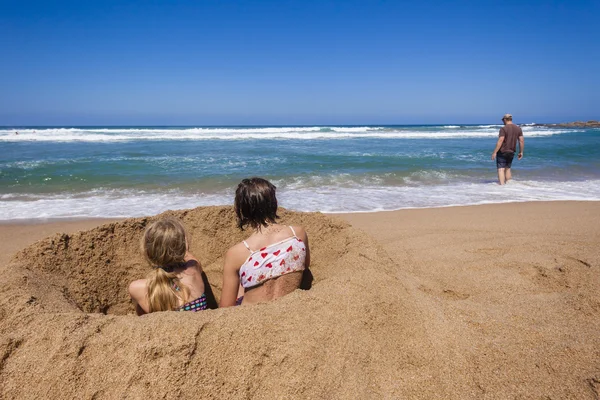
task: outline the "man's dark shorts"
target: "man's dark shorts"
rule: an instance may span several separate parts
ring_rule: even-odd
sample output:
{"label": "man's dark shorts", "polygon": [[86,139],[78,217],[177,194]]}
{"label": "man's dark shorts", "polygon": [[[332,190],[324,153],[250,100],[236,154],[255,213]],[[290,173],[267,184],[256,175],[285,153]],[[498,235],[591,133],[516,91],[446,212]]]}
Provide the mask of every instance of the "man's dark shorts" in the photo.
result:
{"label": "man's dark shorts", "polygon": [[497,168],[511,168],[512,162],[514,157],[514,153],[510,152],[507,153],[497,152],[496,157]]}

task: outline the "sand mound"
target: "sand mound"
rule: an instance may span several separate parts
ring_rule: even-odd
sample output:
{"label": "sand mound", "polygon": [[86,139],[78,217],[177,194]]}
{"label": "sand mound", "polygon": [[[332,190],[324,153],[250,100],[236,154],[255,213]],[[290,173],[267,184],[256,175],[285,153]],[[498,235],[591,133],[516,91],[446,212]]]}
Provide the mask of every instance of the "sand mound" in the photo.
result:
{"label": "sand mound", "polygon": [[[152,218],[131,219],[71,235],[58,234],[41,241],[18,253],[9,265],[1,268],[0,293],[0,385],[2,398],[224,398],[331,398],[399,397],[410,393],[403,392],[403,380],[427,379],[427,374],[417,374],[427,362],[422,351],[427,342],[423,321],[402,284],[393,272],[395,268],[384,251],[367,235],[338,220],[316,213],[304,214],[282,211],[282,223],[305,225],[311,238],[313,285],[310,291],[299,290],[284,298],[267,304],[193,313],[157,313],[139,318],[134,315],[125,289],[129,281],[145,276],[148,268],[139,255],[139,237]],[[183,219],[192,237],[191,248],[204,266],[216,297],[220,296],[222,255],[227,248],[244,237],[236,228],[231,207],[209,207],[169,213]]]}

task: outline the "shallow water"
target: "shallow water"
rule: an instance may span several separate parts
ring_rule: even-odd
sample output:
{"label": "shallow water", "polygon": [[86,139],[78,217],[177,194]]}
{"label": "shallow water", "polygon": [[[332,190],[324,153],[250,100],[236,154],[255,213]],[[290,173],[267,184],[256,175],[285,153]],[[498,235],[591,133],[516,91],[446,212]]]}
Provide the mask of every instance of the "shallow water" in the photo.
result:
{"label": "shallow water", "polygon": [[88,217],[121,217],[153,214],[166,210],[206,205],[231,204],[234,187],[243,177],[262,176],[272,180],[277,186],[281,205],[295,210],[333,212],[350,212],[535,200],[600,200],[600,129],[572,129],[523,126],[526,142],[525,159],[513,163],[515,180],[505,187],[496,186],[495,164],[490,159],[500,125],[446,126],[260,127],[57,127],[0,128],[0,220]]}

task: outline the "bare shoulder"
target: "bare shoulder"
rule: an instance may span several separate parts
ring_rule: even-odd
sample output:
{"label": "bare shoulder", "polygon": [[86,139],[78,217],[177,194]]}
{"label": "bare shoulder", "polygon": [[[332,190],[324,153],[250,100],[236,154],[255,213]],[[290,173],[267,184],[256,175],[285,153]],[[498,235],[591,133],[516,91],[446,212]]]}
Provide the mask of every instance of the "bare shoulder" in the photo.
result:
{"label": "bare shoulder", "polygon": [[233,246],[228,249],[225,255],[225,259],[226,263],[240,264],[241,265],[248,256],[249,252],[248,250],[242,242],[240,242]]}
{"label": "bare shoulder", "polygon": [[249,252],[243,243],[244,242],[239,242],[228,249],[226,254],[229,255],[234,255],[238,253],[240,253]]}
{"label": "bare shoulder", "polygon": [[146,279],[140,279],[134,281],[130,283],[128,290],[131,297],[136,298],[143,298],[147,289],[146,286],[147,283]]}
{"label": "bare shoulder", "polygon": [[185,257],[185,265],[186,271],[190,270],[190,269],[200,273],[202,273],[202,267],[200,262],[189,250]]}
{"label": "bare shoulder", "polygon": [[306,240],[308,236],[306,231],[303,226],[297,225],[293,225],[292,227],[295,232],[297,237],[303,240]]}

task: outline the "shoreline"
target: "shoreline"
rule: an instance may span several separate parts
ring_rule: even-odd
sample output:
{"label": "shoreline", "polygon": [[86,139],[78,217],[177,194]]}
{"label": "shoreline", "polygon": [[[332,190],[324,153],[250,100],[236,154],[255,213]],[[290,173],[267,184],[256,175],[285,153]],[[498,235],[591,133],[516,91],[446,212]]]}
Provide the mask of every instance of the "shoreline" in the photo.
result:
{"label": "shoreline", "polygon": [[[69,234],[94,228],[109,223],[118,222],[137,217],[109,218],[90,217],[92,218],[77,217],[75,218],[56,218],[0,221],[0,264],[8,262],[15,253],[33,243],[56,233],[65,233]],[[373,218],[380,218],[386,215],[396,217],[400,214],[414,215],[416,213],[449,213],[480,209],[486,207],[506,207],[522,205],[529,207],[544,207],[553,205],[562,206],[596,203],[600,204],[600,200],[558,200],[548,201],[519,201],[499,203],[490,203],[471,205],[460,205],[414,208],[406,208],[394,210],[363,211],[349,212],[323,212],[322,214],[342,219],[348,222],[364,221]]]}
{"label": "shoreline", "polygon": [[15,225],[19,226],[24,225],[24,226],[35,225],[44,225],[53,224],[86,222],[90,221],[94,222],[95,221],[101,224],[105,221],[107,223],[119,221],[129,218],[134,218],[132,217],[121,217],[123,218],[115,217],[65,217],[67,218],[55,217],[57,218],[24,219],[4,220],[0,221],[0,226],[8,226]]}
{"label": "shoreline", "polygon": [[[353,211],[305,211],[282,207],[289,211],[303,213],[312,213],[314,212],[332,216],[363,214],[374,214],[416,210],[464,208],[496,205],[517,204],[540,203],[571,203],[575,202],[588,203],[600,202],[600,199],[577,199],[572,200],[558,199],[554,200],[550,199],[544,199],[542,200],[513,200],[494,202],[484,202],[472,204],[456,204],[433,206],[419,206],[390,209],[361,210]],[[96,222],[100,225],[107,223],[122,221],[131,218],[141,218],[154,216],[169,211],[180,211],[202,207],[225,206],[234,206],[231,204],[210,204],[210,205],[187,208],[167,209],[161,212],[154,214],[135,216],[111,217],[100,217],[96,216],[86,217],[79,216],[75,217],[62,217],[0,220],[0,228],[6,226],[21,226],[82,223],[87,226],[89,222]]]}

